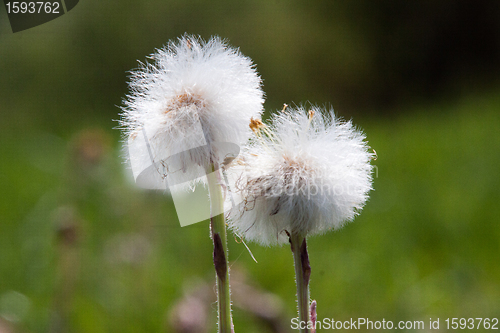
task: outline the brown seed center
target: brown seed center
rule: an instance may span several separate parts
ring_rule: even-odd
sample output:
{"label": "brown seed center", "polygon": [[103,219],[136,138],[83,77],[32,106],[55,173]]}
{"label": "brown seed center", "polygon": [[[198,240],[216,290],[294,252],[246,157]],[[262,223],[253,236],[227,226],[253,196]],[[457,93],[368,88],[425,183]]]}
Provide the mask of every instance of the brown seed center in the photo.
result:
{"label": "brown seed center", "polygon": [[173,111],[180,110],[178,109],[193,107],[197,109],[201,109],[205,106],[205,102],[199,94],[183,93],[185,94],[180,94],[171,99],[163,112],[167,115]]}

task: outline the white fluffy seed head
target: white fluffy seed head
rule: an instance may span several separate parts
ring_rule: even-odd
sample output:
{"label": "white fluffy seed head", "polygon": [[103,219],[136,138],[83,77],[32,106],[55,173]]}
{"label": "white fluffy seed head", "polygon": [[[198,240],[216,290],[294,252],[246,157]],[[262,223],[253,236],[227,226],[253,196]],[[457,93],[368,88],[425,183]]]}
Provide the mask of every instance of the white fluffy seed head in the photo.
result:
{"label": "white fluffy seed head", "polygon": [[255,131],[256,135],[251,141],[234,167],[230,169],[238,180],[232,192],[240,197],[241,203],[230,211],[231,226],[236,233],[247,239],[265,245],[282,244],[288,242],[287,234],[306,235],[318,234],[342,227],[345,222],[350,221],[359,213],[368,198],[368,193],[372,188],[372,168],[370,161],[374,156],[369,150],[363,133],[355,129],[350,121],[346,122],[336,118],[332,110],[328,111],[313,107],[308,113],[302,106],[275,114],[270,127],[262,125]]}
{"label": "white fluffy seed head", "polygon": [[[248,125],[249,120],[253,117],[259,117],[262,112],[263,96],[260,79],[250,59],[242,55],[239,50],[230,47],[218,37],[214,37],[207,42],[197,37],[185,35],[176,42],[171,42],[150,56],[151,63],[141,63],[137,70],[132,71],[129,84],[130,92],[123,104],[120,123],[126,136],[126,146],[138,136],[143,139],[142,133],[148,141],[148,153],[143,150],[133,156],[128,156],[132,164],[145,165],[152,156],[156,164],[165,166],[165,160],[174,155],[180,159],[173,165],[178,165],[180,170],[167,170],[168,175],[173,177],[177,174],[181,174],[183,179],[190,178],[191,166],[206,166],[218,157],[213,148],[214,143],[230,143],[242,146],[251,134]],[[195,149],[198,147],[213,147],[208,149]]]}

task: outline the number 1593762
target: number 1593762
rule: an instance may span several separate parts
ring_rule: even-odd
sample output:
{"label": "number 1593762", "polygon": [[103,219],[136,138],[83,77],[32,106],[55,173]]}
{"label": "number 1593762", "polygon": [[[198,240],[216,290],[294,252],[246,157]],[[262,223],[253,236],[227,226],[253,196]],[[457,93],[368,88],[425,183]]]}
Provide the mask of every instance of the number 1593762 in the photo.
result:
{"label": "number 1593762", "polygon": [[448,329],[454,329],[452,330],[461,329],[483,329],[490,330],[488,329],[498,330],[499,318],[447,318],[445,321]]}
{"label": "number 1593762", "polygon": [[60,2],[42,2],[7,2],[6,5],[7,13],[10,14],[38,14],[42,13],[49,14],[59,14],[60,6]]}

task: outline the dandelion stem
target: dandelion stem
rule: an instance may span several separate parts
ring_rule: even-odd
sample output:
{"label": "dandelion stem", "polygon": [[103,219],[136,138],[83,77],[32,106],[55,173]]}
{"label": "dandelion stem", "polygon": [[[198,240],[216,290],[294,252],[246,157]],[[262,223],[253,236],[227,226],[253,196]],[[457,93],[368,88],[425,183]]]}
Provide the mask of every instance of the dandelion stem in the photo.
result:
{"label": "dandelion stem", "polygon": [[[213,259],[216,272],[218,303],[218,333],[229,333],[234,332],[233,329],[231,314],[231,306],[229,280],[229,270],[227,260],[227,240],[225,219],[223,214],[212,216],[216,213],[212,213],[210,226],[214,245]],[[215,170],[213,163],[210,170],[207,174],[208,183],[211,203],[211,212],[223,212],[223,201],[222,190],[220,184],[220,177],[219,170]]]}
{"label": "dandelion stem", "polygon": [[301,333],[308,333],[310,332],[307,326],[310,321],[309,290],[309,282],[311,271],[307,250],[306,241],[305,236],[293,234],[290,237],[291,249],[293,254],[296,279],[298,308],[298,314],[301,324],[300,326],[305,328],[300,330]]}

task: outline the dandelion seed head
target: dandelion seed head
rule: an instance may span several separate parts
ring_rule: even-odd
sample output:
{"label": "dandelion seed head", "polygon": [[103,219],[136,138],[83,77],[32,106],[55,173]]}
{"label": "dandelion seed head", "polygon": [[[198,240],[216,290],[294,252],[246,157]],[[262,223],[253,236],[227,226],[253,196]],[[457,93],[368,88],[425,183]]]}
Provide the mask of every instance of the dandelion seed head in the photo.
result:
{"label": "dandelion seed head", "polygon": [[230,211],[231,226],[235,232],[245,238],[266,245],[281,244],[289,242],[287,234],[313,235],[340,228],[358,214],[367,200],[372,181],[370,160],[374,156],[370,152],[363,133],[355,128],[350,121],[344,121],[336,118],[332,110],[322,110],[316,107],[306,111],[303,107],[289,108],[273,116],[271,125],[267,128],[268,135],[254,136],[237,164],[230,172],[238,174],[239,180],[232,192],[241,197],[241,204]]}
{"label": "dandelion seed head", "polygon": [[120,123],[124,131],[127,145],[136,139],[139,133],[144,133],[149,144],[150,151],[128,156],[131,161],[153,159],[158,165],[167,164],[170,157],[176,155],[179,160],[174,168],[170,165],[169,175],[175,176],[176,173],[190,174],[192,166],[205,166],[221,158],[215,150],[213,143],[227,142],[242,146],[251,134],[248,123],[251,118],[260,118],[264,96],[261,86],[261,80],[251,60],[236,49],[229,46],[218,37],[213,37],[207,42],[198,37],[186,35],[174,42],[170,42],[163,48],[150,55],[147,63],[140,63],[139,68],[131,72],[129,86],[130,92],[126,97],[122,110]]}

